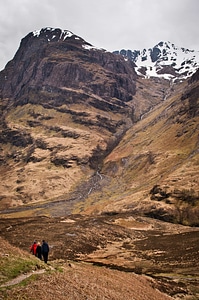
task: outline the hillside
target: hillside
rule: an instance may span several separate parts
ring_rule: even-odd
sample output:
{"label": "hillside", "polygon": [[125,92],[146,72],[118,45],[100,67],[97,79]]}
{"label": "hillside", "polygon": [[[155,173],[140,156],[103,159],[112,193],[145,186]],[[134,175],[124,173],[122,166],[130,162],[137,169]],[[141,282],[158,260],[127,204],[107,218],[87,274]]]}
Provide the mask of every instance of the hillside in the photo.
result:
{"label": "hillside", "polygon": [[198,142],[199,106],[198,102],[199,86],[197,75],[191,80],[172,86],[172,94],[148,113],[144,115],[142,119],[131,127],[126,133],[119,144],[105,159],[101,172],[102,178],[100,185],[100,190],[92,193],[88,198],[88,203],[93,203],[93,209],[89,206],[88,211],[129,211],[133,212],[144,213],[149,216],[162,219],[166,221],[177,222],[184,224],[198,225],[199,215],[199,197],[199,170],[198,165],[199,161]]}

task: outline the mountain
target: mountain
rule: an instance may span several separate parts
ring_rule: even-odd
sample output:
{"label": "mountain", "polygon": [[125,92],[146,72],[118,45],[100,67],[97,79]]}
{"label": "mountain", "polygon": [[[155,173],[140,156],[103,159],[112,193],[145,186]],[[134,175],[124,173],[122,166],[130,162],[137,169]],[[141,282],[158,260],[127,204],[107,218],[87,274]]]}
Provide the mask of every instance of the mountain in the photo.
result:
{"label": "mountain", "polygon": [[[1,79],[0,88],[1,94],[5,97],[11,97],[23,101],[26,93],[34,92],[35,86],[41,86],[47,90],[47,86],[51,85],[61,89],[69,87],[72,88],[81,88],[83,92],[88,94],[92,92],[97,95],[101,93],[107,94],[108,97],[114,97],[127,102],[131,99],[134,92],[134,84],[130,84],[136,77],[134,69],[132,67],[133,63],[125,63],[119,56],[116,60],[114,55],[103,50],[99,50],[79,37],[66,30],[49,28],[45,28],[38,31],[32,32],[22,39],[19,49],[12,61],[8,63],[4,70],[1,73]],[[110,82],[108,79],[112,71],[114,72],[114,78]],[[87,63],[91,64],[90,68],[86,69]],[[92,74],[95,70],[95,76]],[[57,75],[53,77],[56,72]],[[128,93],[126,91],[128,86]]]}
{"label": "mountain", "polygon": [[136,65],[136,70],[137,74],[147,77],[155,76],[156,77],[162,77],[167,79],[180,80],[185,79],[189,77],[195,73],[199,66],[199,51],[191,50],[176,46],[172,43],[168,42],[160,42],[153,47],[148,49],[138,50],[124,50],[114,51],[115,54],[120,54],[129,60],[134,62]]}
{"label": "mountain", "polygon": [[[131,210],[174,222],[197,224],[198,179],[197,164],[198,156],[197,147],[198,103],[198,72],[182,82],[174,82],[158,77],[144,78],[135,73],[136,66],[134,62],[118,55],[96,48],[81,38],[66,30],[47,28],[32,32],[22,39],[20,46],[14,57],[0,73],[0,106],[1,110],[0,139],[1,152],[0,157],[1,198],[0,210],[10,209],[22,211],[28,209],[31,214],[47,214],[58,216],[74,212],[108,212],[118,210]],[[180,211],[187,205],[190,211],[188,217]],[[185,202],[180,202],[184,197],[192,200]],[[158,54],[154,54],[153,60],[157,59]]]}
{"label": "mountain", "polygon": [[79,37],[68,31],[50,28],[44,28],[39,31],[32,32],[22,39],[20,46],[14,57],[0,74],[1,124],[0,123],[1,135],[0,139],[1,147],[1,175],[2,179],[1,194],[1,208],[10,206],[47,200],[64,199],[70,190],[74,190],[76,185],[88,176],[96,172],[102,159],[118,142],[120,138],[134,121],[134,114],[133,97],[135,93],[135,81],[137,77],[132,62],[126,62],[123,58],[101,49],[97,49]]}

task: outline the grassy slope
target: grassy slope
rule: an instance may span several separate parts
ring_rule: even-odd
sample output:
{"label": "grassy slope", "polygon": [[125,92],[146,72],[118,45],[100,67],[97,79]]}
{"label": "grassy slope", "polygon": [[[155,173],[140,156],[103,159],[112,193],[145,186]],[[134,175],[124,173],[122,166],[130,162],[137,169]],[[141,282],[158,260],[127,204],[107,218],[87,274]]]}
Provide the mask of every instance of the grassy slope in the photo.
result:
{"label": "grassy slope", "polygon": [[1,250],[0,263],[0,285],[2,285],[16,277],[22,274],[37,270],[38,269],[45,268],[44,264],[42,262],[32,255],[24,251],[19,248],[12,246],[5,240],[0,237],[0,246]]}
{"label": "grassy slope", "polygon": [[[60,197],[64,198],[68,192],[74,188],[79,182],[84,179],[92,173],[84,162],[88,164],[88,158],[94,148],[99,145],[103,148],[106,144],[106,140],[110,134],[105,130],[99,131],[82,124],[75,124],[71,119],[71,115],[66,113],[62,113],[53,109],[46,109],[39,105],[34,105],[28,104],[21,107],[17,107],[10,112],[6,119],[6,121],[10,128],[14,130],[29,132],[34,140],[33,144],[29,145],[25,148],[12,146],[8,143],[2,145],[2,156],[6,161],[1,166],[1,209],[12,206],[43,201],[51,201]],[[52,163],[52,159],[63,160],[70,167],[64,167],[62,164],[56,165]],[[90,118],[96,122],[96,111],[89,109]],[[71,105],[70,109],[86,111],[86,107],[73,107]],[[117,121],[118,117],[116,114],[108,116]],[[35,126],[30,126],[28,122],[34,122]],[[65,137],[61,134],[61,130],[65,134],[70,136]]]}

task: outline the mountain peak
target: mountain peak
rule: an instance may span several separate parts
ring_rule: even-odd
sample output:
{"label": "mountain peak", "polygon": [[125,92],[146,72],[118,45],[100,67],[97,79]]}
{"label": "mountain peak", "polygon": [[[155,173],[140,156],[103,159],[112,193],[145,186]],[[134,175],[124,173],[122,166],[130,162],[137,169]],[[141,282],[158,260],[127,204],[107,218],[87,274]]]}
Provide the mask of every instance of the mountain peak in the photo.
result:
{"label": "mountain peak", "polygon": [[148,49],[138,50],[127,50],[123,49],[119,51],[115,51],[114,53],[122,55],[132,61],[137,65],[136,70],[139,75],[146,77],[163,77],[167,79],[171,79],[175,80],[176,78],[180,79],[185,79],[191,76],[195,73],[199,66],[199,51],[191,50],[181,47],[179,47],[172,43],[168,41],[161,41],[153,47]]}
{"label": "mountain peak", "polygon": [[33,31],[32,33],[34,37],[43,37],[47,39],[48,41],[52,41],[53,40],[57,41],[57,39],[64,40],[69,37],[73,36],[74,35],[71,31],[65,30],[59,29],[61,28],[55,28],[47,27],[45,28],[41,28],[43,29]]}
{"label": "mountain peak", "polygon": [[93,49],[104,50],[96,47],[85,41],[85,40],[68,30],[63,30],[59,28],[46,27],[39,30],[35,30],[28,35],[29,36],[36,38],[40,38],[48,43],[51,42],[57,42],[62,41],[63,43],[66,39],[68,41],[69,39],[77,44],[81,45],[82,47],[83,48],[88,50]]}

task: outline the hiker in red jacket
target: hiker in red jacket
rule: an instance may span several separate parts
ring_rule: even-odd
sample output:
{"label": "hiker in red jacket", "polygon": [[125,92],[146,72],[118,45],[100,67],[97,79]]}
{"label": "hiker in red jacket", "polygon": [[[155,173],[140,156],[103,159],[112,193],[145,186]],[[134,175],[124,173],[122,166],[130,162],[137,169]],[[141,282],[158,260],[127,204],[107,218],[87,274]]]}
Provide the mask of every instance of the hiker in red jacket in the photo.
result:
{"label": "hiker in red jacket", "polygon": [[34,255],[36,255],[37,243],[35,240],[34,242],[30,248],[30,252]]}

